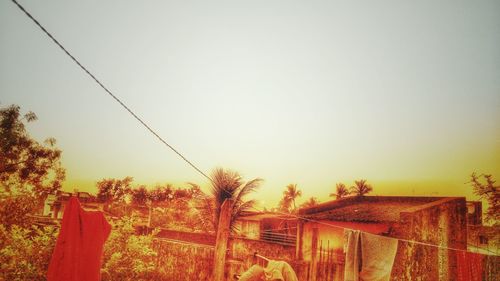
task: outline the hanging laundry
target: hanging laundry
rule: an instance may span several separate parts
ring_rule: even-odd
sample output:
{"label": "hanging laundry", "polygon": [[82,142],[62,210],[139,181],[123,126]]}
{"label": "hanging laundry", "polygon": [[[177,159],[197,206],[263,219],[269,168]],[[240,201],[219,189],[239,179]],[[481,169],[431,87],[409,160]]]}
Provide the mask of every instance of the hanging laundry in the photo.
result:
{"label": "hanging laundry", "polygon": [[258,265],[254,265],[251,267],[244,273],[240,276],[239,281],[298,281],[296,274],[291,266],[286,262],[282,261],[270,260],[265,268]]}
{"label": "hanging laundry", "polygon": [[361,260],[362,266],[360,276],[361,280],[368,281],[389,281],[398,245],[398,240],[393,238],[370,234],[368,233],[361,233]]}
{"label": "hanging laundry", "polygon": [[345,258],[344,279],[346,281],[359,281],[360,263],[361,256],[360,258],[361,251],[360,246],[360,231],[354,230],[344,230],[344,251],[346,254]]}
{"label": "hanging laundry", "polygon": [[48,270],[47,277],[47,281],[99,281],[103,246],[111,231],[111,227],[101,212],[89,212],[82,209],[77,198],[71,197],[65,208],[60,231],[58,237]]}
{"label": "hanging laundry", "polygon": [[398,241],[397,239],[375,235],[354,230],[345,230],[344,235],[344,247],[346,255],[345,260],[344,281],[389,281],[395,257],[397,251]]}
{"label": "hanging laundry", "polygon": [[457,281],[483,281],[483,255],[475,253],[468,252],[462,251],[456,251],[457,261]]}

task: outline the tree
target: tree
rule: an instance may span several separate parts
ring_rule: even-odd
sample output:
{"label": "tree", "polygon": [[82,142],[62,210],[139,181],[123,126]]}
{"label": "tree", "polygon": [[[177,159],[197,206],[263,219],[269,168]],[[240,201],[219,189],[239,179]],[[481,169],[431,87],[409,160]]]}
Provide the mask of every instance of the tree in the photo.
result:
{"label": "tree", "polygon": [[283,212],[289,213],[291,210],[291,203],[292,203],[290,199],[285,196],[283,196],[283,198],[279,201],[278,206],[278,211]]}
{"label": "tree", "polygon": [[482,199],[487,201],[489,206],[485,217],[487,222],[491,222],[496,226],[500,221],[500,186],[496,185],[496,181],[494,180],[492,175],[488,174],[484,174],[478,175],[475,172],[470,175],[471,179],[469,183],[472,185],[474,194],[478,196]]}
{"label": "tree", "polygon": [[337,200],[342,198],[348,196],[350,193],[345,184],[341,183],[337,183],[336,186],[336,192],[334,193],[330,193],[329,197],[335,197]]}
{"label": "tree", "polygon": [[361,180],[355,181],[355,185],[351,187],[351,192],[357,196],[363,196],[374,190],[373,189],[372,186],[366,183],[366,180],[362,179]]}
{"label": "tree", "polygon": [[157,205],[168,201],[172,199],[174,191],[173,188],[171,184],[168,184],[164,187],[160,186],[156,186],[153,190],[150,191],[150,197],[153,204]]}
{"label": "tree", "polygon": [[301,208],[306,208],[313,207],[319,204],[319,200],[315,197],[312,197],[307,201],[301,205]]}
{"label": "tree", "polygon": [[286,188],[284,192],[284,200],[288,200],[293,203],[293,207],[295,211],[296,209],[296,199],[301,196],[302,196],[302,192],[301,191],[297,189],[297,184],[289,184]]}
{"label": "tree", "polygon": [[262,182],[262,179],[258,178],[252,180],[245,183],[244,184],[243,179],[237,172],[220,168],[216,168],[211,175],[211,197],[205,198],[205,213],[209,212],[212,213],[212,223],[216,231],[217,227],[222,205],[228,198],[234,200],[232,208],[232,212],[230,225],[233,230],[234,223],[236,219],[248,212],[255,206],[255,200],[245,200],[245,197],[256,190]]}
{"label": "tree", "polygon": [[104,202],[108,203],[113,202],[119,203],[123,202],[126,196],[130,193],[131,189],[131,184],[134,178],[130,177],[126,177],[123,179],[104,179],[98,182],[97,183],[98,192],[97,194],[97,198],[100,202]]}
{"label": "tree", "polygon": [[60,189],[65,178],[65,172],[60,163],[61,151],[55,147],[55,138],[49,138],[42,144],[32,138],[26,130],[25,124],[37,120],[37,116],[32,112],[21,115],[19,106],[14,105],[0,109],[0,192],[12,195],[24,191],[31,193],[39,203],[43,200],[47,194],[51,194]]}
{"label": "tree", "polygon": [[130,194],[131,198],[131,202],[134,204],[141,205],[145,205],[151,201],[151,194],[144,185],[142,185],[136,188],[132,189],[131,188]]}

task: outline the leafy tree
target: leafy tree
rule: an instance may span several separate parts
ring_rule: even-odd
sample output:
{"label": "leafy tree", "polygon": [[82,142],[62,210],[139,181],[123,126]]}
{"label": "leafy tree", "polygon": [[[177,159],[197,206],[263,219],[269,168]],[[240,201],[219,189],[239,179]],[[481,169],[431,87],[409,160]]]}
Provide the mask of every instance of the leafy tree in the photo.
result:
{"label": "leafy tree", "polygon": [[350,193],[345,184],[341,183],[337,183],[336,186],[336,192],[334,193],[330,193],[329,197],[335,197],[337,200],[342,198],[348,196]]}
{"label": "leafy tree", "polygon": [[37,198],[31,192],[23,191],[13,194],[6,193],[0,194],[0,224],[8,228],[14,225],[25,227],[30,227],[33,223],[33,218],[30,214],[35,214],[38,209]]}
{"label": "leafy tree", "polygon": [[136,235],[134,226],[135,220],[133,217],[124,217],[117,221],[113,222],[113,228],[111,233],[105,244],[103,258],[102,281],[121,281],[144,280],[162,280],[162,276],[165,272],[160,268],[155,267],[155,260],[158,254],[153,247],[153,237],[158,233],[154,231],[148,235]]}
{"label": "leafy tree", "polygon": [[20,227],[15,225],[8,229],[0,224],[0,280],[6,280],[21,281],[26,280],[41,281],[46,280],[46,274],[55,245],[58,233],[57,228],[48,226],[42,228],[34,226],[27,228]]}
{"label": "leafy tree", "polygon": [[301,190],[298,190],[297,185],[298,184],[289,184],[286,188],[283,195],[284,195],[283,199],[285,203],[287,199],[288,200],[293,203],[293,207],[295,211],[296,209],[296,199],[301,196],[302,196],[302,194]]}
{"label": "leafy tree", "polygon": [[361,180],[355,181],[355,185],[351,187],[351,192],[357,196],[363,196],[369,193],[374,190],[373,189],[372,186],[366,183],[366,180],[362,179]]}
{"label": "leafy tree", "polygon": [[315,197],[311,197],[311,198],[301,205],[301,208],[306,208],[313,207],[319,204],[319,200]]}
{"label": "leafy tree", "polygon": [[212,223],[215,231],[217,227],[222,205],[227,199],[231,199],[235,201],[232,207],[232,212],[230,224],[233,230],[236,219],[253,208],[255,204],[255,200],[245,200],[245,197],[256,190],[262,182],[262,179],[257,178],[244,183],[242,178],[237,172],[220,168],[216,168],[211,175],[213,181],[211,187],[211,197],[206,197],[204,201],[205,203],[204,214],[212,217]]}
{"label": "leafy tree", "polygon": [[97,195],[97,199],[102,202],[110,203],[111,202],[115,202],[119,203],[124,202],[126,196],[130,193],[131,189],[131,184],[134,178],[130,177],[126,177],[123,179],[104,179],[98,182],[97,183],[98,192]]}
{"label": "leafy tree", "polygon": [[159,204],[170,200],[173,198],[173,192],[174,192],[171,184],[167,184],[165,187],[157,186],[150,192],[151,201],[155,204]]}
{"label": "leafy tree", "polygon": [[16,105],[0,108],[0,192],[11,195],[21,191],[29,192],[35,197],[38,202],[41,202],[47,194],[51,194],[60,189],[65,177],[65,171],[61,166],[60,158],[61,156],[61,151],[55,147],[55,138],[48,138],[43,145],[32,138],[26,130],[25,123],[32,122],[37,119],[36,115],[32,112],[21,115],[19,106]]}
{"label": "leafy tree", "polygon": [[132,189],[131,188],[130,194],[131,198],[131,202],[134,204],[141,205],[146,205],[146,203],[150,202],[152,196],[150,192],[147,190],[146,186],[143,185],[136,188]]}
{"label": "leafy tree", "polygon": [[487,222],[491,222],[497,226],[500,221],[500,187],[493,178],[493,176],[489,174],[485,174],[477,175],[474,171],[471,175],[470,185],[472,185],[474,194],[487,201],[489,206],[485,217]]}

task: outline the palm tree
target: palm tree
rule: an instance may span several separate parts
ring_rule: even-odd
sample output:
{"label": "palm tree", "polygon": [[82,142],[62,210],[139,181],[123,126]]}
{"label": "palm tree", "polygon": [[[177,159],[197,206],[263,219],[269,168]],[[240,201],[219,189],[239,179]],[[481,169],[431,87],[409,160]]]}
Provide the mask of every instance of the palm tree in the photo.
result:
{"label": "palm tree", "polygon": [[363,196],[374,190],[373,189],[372,186],[366,183],[366,180],[362,179],[358,181],[355,181],[355,185],[351,187],[351,192],[355,194],[357,196]]}
{"label": "palm tree", "polygon": [[278,208],[277,206],[278,211],[283,212],[285,212],[289,213],[291,208],[291,203],[292,203],[289,198],[288,198],[284,195],[283,197],[278,204]]}
{"label": "palm tree", "polygon": [[345,184],[341,183],[337,183],[336,186],[336,193],[330,193],[329,197],[336,197],[337,200],[342,198],[348,196],[350,193],[348,189]]}
{"label": "palm tree", "polygon": [[302,192],[301,191],[297,189],[297,184],[288,184],[283,194],[284,196],[283,201],[288,200],[292,202],[293,204],[294,210],[296,210],[296,204],[295,200],[302,195]]}
{"label": "palm tree", "polygon": [[249,194],[253,192],[258,188],[262,181],[262,179],[258,178],[252,180],[244,183],[242,178],[237,172],[220,168],[216,168],[211,175],[212,182],[211,185],[211,197],[205,197],[206,208],[204,208],[212,214],[212,223],[216,231],[217,229],[222,204],[228,199],[234,200],[232,208],[232,214],[230,223],[231,229],[234,229],[234,221],[242,215],[250,211],[255,206],[255,200],[249,200],[245,201],[244,198]]}
{"label": "palm tree", "polygon": [[301,205],[301,208],[306,208],[313,207],[319,204],[319,202],[317,198],[315,197],[311,197],[310,199]]}

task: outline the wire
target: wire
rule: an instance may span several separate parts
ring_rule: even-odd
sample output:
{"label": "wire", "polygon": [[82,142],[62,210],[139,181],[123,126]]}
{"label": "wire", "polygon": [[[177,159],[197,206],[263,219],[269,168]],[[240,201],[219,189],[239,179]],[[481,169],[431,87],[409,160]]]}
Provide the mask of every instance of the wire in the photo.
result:
{"label": "wire", "polygon": [[32,20],[54,43],[63,51],[84,71],[109,95],[116,101],[126,110],[138,121],[151,133],[164,144],[174,152],[193,168],[203,176],[213,183],[214,181],[200,169],[189,160],[182,154],[166,141],[154,130],[114,94],[98,79],[84,66],[49,32],[20,4],[15,0],[11,0],[14,4]]}
{"label": "wire", "polygon": [[[182,154],[166,141],[154,130],[113,93],[83,65],[49,32],[20,4],[15,0],[10,0],[23,12],[63,51],[84,71],[109,95],[134,117],[138,121],[151,133],[160,141],[174,152],[199,173],[213,183],[215,182],[200,169],[189,160]],[[428,246],[457,251],[467,252],[467,250],[453,248],[422,242],[398,238],[392,238],[404,242]],[[285,213],[276,212],[283,215],[290,215],[299,219],[317,223],[346,230],[356,230],[331,224],[307,218]],[[360,231],[366,233],[366,232]]]}

